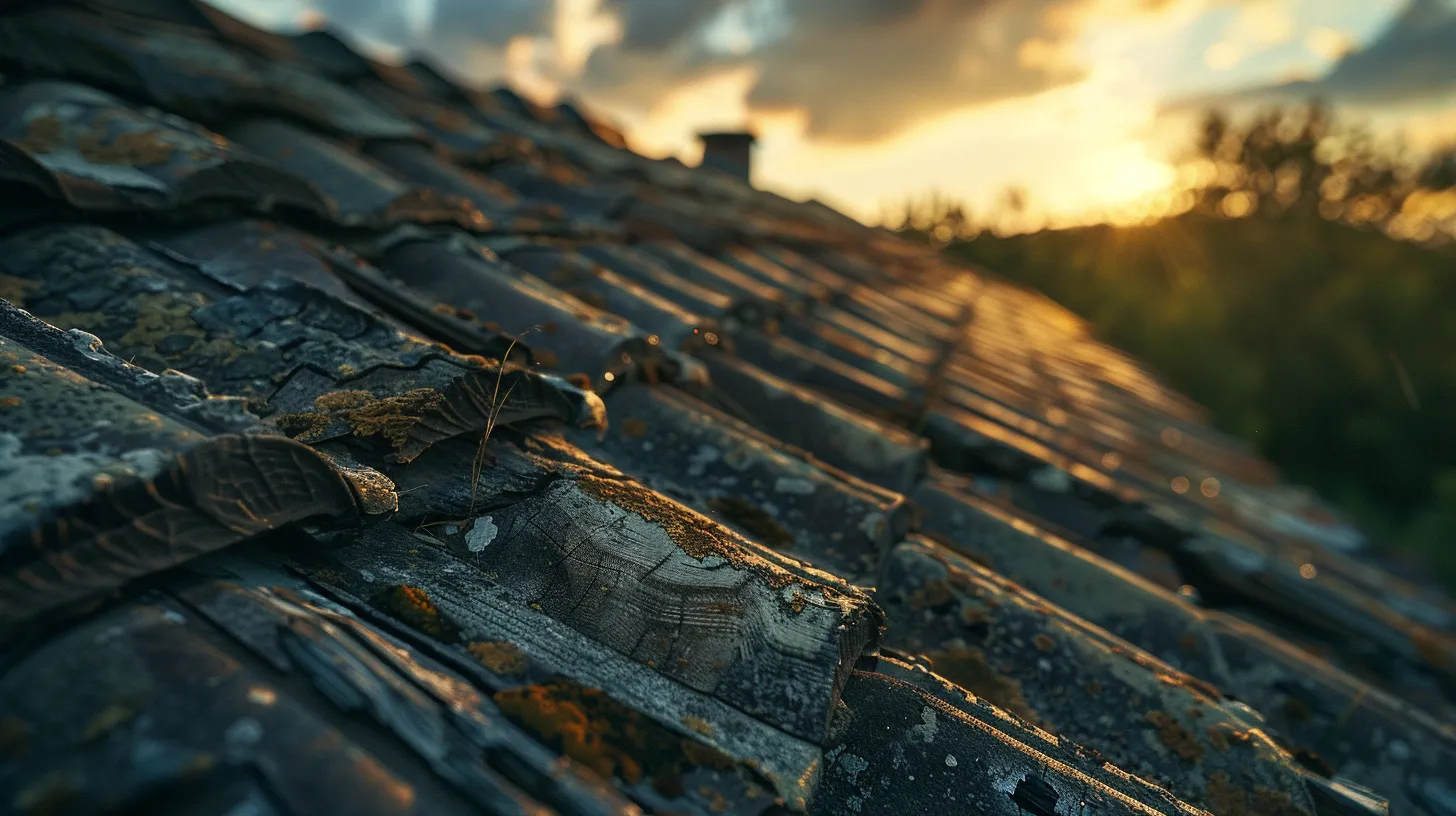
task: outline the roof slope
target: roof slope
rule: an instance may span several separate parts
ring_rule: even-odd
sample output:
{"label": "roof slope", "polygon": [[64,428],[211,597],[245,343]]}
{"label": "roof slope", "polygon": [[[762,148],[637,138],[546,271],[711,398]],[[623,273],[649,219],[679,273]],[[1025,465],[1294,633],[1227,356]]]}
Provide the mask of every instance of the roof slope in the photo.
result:
{"label": "roof slope", "polygon": [[14,811],[351,813],[924,812],[971,807],[989,813],[1386,813],[1456,814],[1453,610],[1360,559],[1358,534],[1205,421],[1204,414],[1053,304],[827,210],[758,192],[725,175],[632,155],[615,132],[572,109],[537,109],[512,94],[462,88],[425,64],[379,65],[322,31],[291,38],[254,30],[192,0],[89,0],[14,6],[0,17],[0,186],[0,682],[0,802]]}

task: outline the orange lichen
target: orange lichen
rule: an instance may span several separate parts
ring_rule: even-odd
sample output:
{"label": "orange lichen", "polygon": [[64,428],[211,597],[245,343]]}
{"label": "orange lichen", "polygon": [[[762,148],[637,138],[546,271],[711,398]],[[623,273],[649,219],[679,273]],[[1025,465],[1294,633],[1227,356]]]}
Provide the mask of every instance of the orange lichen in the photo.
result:
{"label": "orange lichen", "polygon": [[937,608],[949,603],[953,600],[954,595],[950,583],[944,579],[932,579],[925,582],[911,593],[908,600],[911,609],[915,611]]}
{"label": "orange lichen", "polygon": [[6,397],[0,398],[0,408],[12,408],[19,407],[22,403],[21,397],[11,396]]}
{"label": "orange lichen", "polygon": [[1213,747],[1220,751],[1227,751],[1230,745],[1227,733],[1223,729],[1213,726],[1209,726],[1206,730],[1209,740]]}
{"label": "orange lichen", "polygon": [[1036,649],[1042,652],[1050,652],[1055,648],[1056,644],[1054,639],[1044,633],[1040,633],[1033,637],[1033,643]]}
{"label": "orange lichen", "polygon": [[431,308],[436,313],[457,318],[463,320],[473,322],[477,320],[477,315],[472,311],[465,309],[456,307],[446,303],[438,303]]}
{"label": "orange lichen", "polygon": [[85,160],[94,164],[117,164],[144,167],[166,164],[175,152],[175,147],[161,138],[162,130],[122,132],[108,142],[99,130],[83,134],[77,142],[77,150]]}
{"label": "orange lichen", "polygon": [[400,621],[436,639],[447,641],[454,641],[458,634],[456,628],[439,610],[423,589],[408,585],[397,585],[382,592],[374,601],[375,606]]}
{"label": "orange lichen", "polygon": [[560,679],[549,683],[505,690],[494,695],[494,700],[508,718],[542,738],[555,749],[606,778],[617,777],[632,785],[648,779],[659,792],[671,796],[682,795],[682,774],[696,766],[726,769],[734,766],[731,758],[694,740],[683,738],[615,701],[602,692]]}
{"label": "orange lichen", "polygon": [[47,114],[28,121],[25,136],[12,141],[16,146],[29,153],[42,154],[53,152],[65,143],[64,124],[57,114]]}
{"label": "orange lichen", "polygon": [[714,734],[714,730],[711,724],[701,718],[690,715],[684,715],[681,719],[682,724],[692,730],[705,736],[712,737]]}
{"label": "orange lichen", "polygon": [[1145,715],[1145,719],[1154,727],[1161,742],[1171,751],[1185,761],[1192,763],[1201,759],[1204,751],[1193,734],[1174,717],[1160,710],[1151,710]]}
{"label": "orange lichen", "polygon": [[1224,771],[1217,771],[1209,775],[1206,790],[1206,799],[1212,811],[1220,816],[1291,816],[1301,812],[1287,794],[1259,786],[1254,787],[1252,791],[1246,791],[1234,784]]}
{"label": "orange lichen", "polygon": [[1452,668],[1456,663],[1450,639],[1423,627],[1412,627],[1410,638],[1412,645],[1419,656],[1428,664],[1438,670]]}
{"label": "orange lichen", "polygon": [[636,417],[629,417],[620,422],[620,428],[623,435],[635,439],[644,438],[649,432],[649,425],[643,420]]}
{"label": "orange lichen", "polygon": [[496,641],[474,641],[465,646],[468,652],[480,664],[493,673],[506,676],[524,675],[527,667],[527,661],[523,652],[515,645],[508,642]]}

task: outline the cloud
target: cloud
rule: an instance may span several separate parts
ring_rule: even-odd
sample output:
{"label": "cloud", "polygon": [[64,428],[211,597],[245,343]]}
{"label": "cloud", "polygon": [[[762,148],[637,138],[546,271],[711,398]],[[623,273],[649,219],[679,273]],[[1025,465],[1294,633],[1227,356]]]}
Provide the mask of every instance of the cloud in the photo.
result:
{"label": "cloud", "polygon": [[810,138],[855,142],[880,140],[949,110],[1033,93],[1080,79],[1082,70],[1060,54],[1071,34],[1052,12],[1074,1],[1018,2],[1011,0],[803,0],[772,2],[741,0],[696,0],[690,3],[665,3],[660,0],[613,0],[603,6],[619,15],[624,34],[620,44],[596,50],[576,88],[618,104],[648,108],[666,91],[664,76],[697,83],[705,76],[748,65],[756,68],[758,78],[747,94],[753,112],[799,110],[804,113]]}
{"label": "cloud", "polygon": [[1445,99],[1456,93],[1456,0],[1408,0],[1406,6],[1367,47],[1355,51],[1348,36],[1333,29],[1316,29],[1307,36],[1304,46],[1311,52],[1336,61],[1323,76],[1310,80],[1281,82],[1228,93],[1184,99],[1171,106],[1174,110],[1201,107],[1298,103],[1316,97],[1332,104],[1376,108],[1386,108]]}

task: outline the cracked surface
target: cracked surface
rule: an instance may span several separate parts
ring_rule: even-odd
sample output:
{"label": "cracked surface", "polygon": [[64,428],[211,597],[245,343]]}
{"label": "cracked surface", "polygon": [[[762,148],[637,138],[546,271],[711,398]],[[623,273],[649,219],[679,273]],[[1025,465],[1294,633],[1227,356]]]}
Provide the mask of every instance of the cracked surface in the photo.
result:
{"label": "cracked surface", "polygon": [[[324,31],[292,36],[260,31],[193,0],[77,0],[0,12],[0,150],[8,201],[0,210],[0,540],[0,810],[26,812],[323,813],[716,814],[933,812],[1454,816],[1451,604],[1380,570],[1351,528],[1205,423],[1201,412],[1050,303],[815,205],[790,202],[714,172],[632,155],[614,131],[571,105],[542,110],[511,92],[461,88],[425,62],[379,64]],[[1220,490],[1173,492],[1174,475]]]}

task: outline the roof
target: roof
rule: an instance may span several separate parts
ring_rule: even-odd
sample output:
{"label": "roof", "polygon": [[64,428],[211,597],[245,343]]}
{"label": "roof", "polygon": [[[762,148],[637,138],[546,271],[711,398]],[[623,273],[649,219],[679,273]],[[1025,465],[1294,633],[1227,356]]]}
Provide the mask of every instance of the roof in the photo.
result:
{"label": "roof", "polygon": [[990,813],[1454,814],[1453,615],[1444,599],[1388,575],[1362,553],[1359,532],[1208,422],[1205,414],[1051,302],[813,203],[795,203],[715,171],[641,157],[581,107],[540,108],[510,93],[465,87],[427,64],[381,65],[324,31],[289,37],[256,30],[192,0],[92,0],[11,5],[0,19],[0,185],[0,658],[0,801],[16,811],[121,812],[178,803],[200,812],[356,813],[931,812],[971,806]]}

